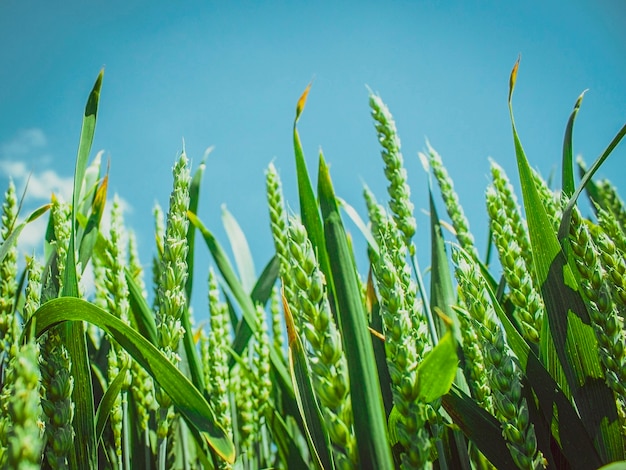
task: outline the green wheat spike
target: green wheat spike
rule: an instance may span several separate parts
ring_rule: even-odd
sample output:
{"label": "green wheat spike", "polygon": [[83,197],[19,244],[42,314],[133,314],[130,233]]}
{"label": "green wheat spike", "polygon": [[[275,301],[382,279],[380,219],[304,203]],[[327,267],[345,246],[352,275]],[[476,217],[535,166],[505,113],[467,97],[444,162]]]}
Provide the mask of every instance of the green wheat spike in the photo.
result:
{"label": "green wheat spike", "polygon": [[476,259],[478,259],[478,251],[475,245],[474,238],[470,230],[469,222],[459,201],[458,196],[454,188],[454,184],[447,170],[443,164],[441,156],[428,143],[429,162],[439,186],[446,210],[456,233],[456,237],[462,248]]}
{"label": "green wheat spike", "polygon": [[[119,198],[116,194],[113,200],[111,211],[111,223],[109,233],[102,255],[102,270],[105,292],[104,299],[107,311],[128,324],[129,320],[129,293],[125,275],[127,252],[123,217]],[[124,466],[123,458],[130,459],[129,454],[123,455],[122,449],[123,431],[122,427],[124,415],[128,413],[127,398],[127,392],[132,379],[129,371],[131,359],[127,352],[116,343],[112,341],[108,356],[108,366],[109,382],[113,381],[123,370],[126,377],[121,391],[116,400],[111,412],[110,420],[114,438],[114,446],[119,465]],[[128,441],[123,447],[129,449]]]}
{"label": "green wheat spike", "polygon": [[385,167],[385,175],[389,184],[387,189],[390,197],[389,206],[399,230],[403,233],[407,246],[411,246],[411,241],[416,230],[416,221],[413,215],[413,205],[410,199],[410,188],[407,181],[407,174],[400,148],[401,146],[394,119],[381,97],[370,92],[369,103],[379,142],[382,148],[381,154]]}
{"label": "green wheat spike", "polygon": [[[532,258],[528,253],[524,257],[524,249],[530,250],[529,240],[520,243],[518,231],[521,227],[521,218],[515,208],[503,202],[503,198],[493,186],[489,186],[486,194],[487,208],[490,219],[490,226],[503,270],[504,277],[511,291],[509,297],[516,309],[515,313],[521,323],[523,336],[529,341],[538,344],[544,310],[543,300],[540,294],[534,286],[531,278]],[[517,216],[512,216],[511,212],[517,213]],[[525,243],[529,244],[524,248]]]}
{"label": "green wheat spike", "polygon": [[398,440],[404,450],[401,456],[402,468],[430,468],[432,464],[431,452],[432,442],[426,427],[427,413],[426,404],[419,402],[417,395],[417,367],[422,357],[420,353],[424,346],[423,335],[414,329],[403,288],[398,273],[385,244],[383,243],[378,261],[374,266],[374,271],[380,296],[381,315],[383,319],[383,330],[385,338],[385,348],[388,368],[391,377],[394,406],[397,411],[397,422],[395,431]]}
{"label": "green wheat spike", "polygon": [[509,180],[503,168],[491,159],[490,163],[494,189],[498,200],[497,204],[501,206],[505,217],[503,220],[510,229],[516,242],[520,249],[519,253],[525,261],[527,269],[530,272],[533,268],[532,252],[528,230],[525,220],[522,217],[520,207],[512,185]]}
{"label": "green wheat spike", "polygon": [[538,450],[534,426],[530,421],[528,406],[521,393],[521,381],[522,375],[511,352],[505,342],[501,325],[495,319],[495,313],[486,292],[486,284],[476,260],[456,249],[453,257],[455,261],[455,275],[459,284],[459,292],[469,314],[469,320],[473,325],[481,345],[489,383],[492,393],[493,407],[512,457],[519,468],[528,469],[544,468],[545,464],[542,453]]}
{"label": "green wheat spike", "polygon": [[581,217],[579,210],[575,208],[573,212],[570,227],[570,241],[576,265],[581,278],[581,289],[588,300],[587,305],[599,348],[600,358],[604,367],[606,384],[614,391],[622,412],[626,409],[626,340],[624,333],[624,322],[611,295],[615,280],[624,285],[623,269],[616,267],[621,263],[623,268],[623,258],[614,259],[615,247],[607,236],[603,234],[598,234],[595,243],[593,234],[589,226]]}
{"label": "green wheat spike", "polygon": [[342,468],[355,468],[358,458],[355,438],[352,426],[353,420],[347,367],[339,330],[333,318],[324,283],[324,278],[319,266],[305,228],[297,218],[292,217],[288,229],[288,243],[291,260],[291,275],[293,279],[297,303],[293,312],[298,330],[305,337],[309,347],[309,359],[315,391],[328,424],[328,431],[338,465]]}
{"label": "green wheat spike", "polygon": [[620,197],[615,186],[609,180],[605,179],[599,182],[597,186],[601,205],[614,214],[623,232],[626,233],[626,206]]}
{"label": "green wheat spike", "polygon": [[[210,317],[210,328],[204,353],[204,360],[205,382],[209,399],[215,411],[217,420],[226,432],[232,434],[232,420],[229,390],[229,370],[228,365],[231,334],[229,328],[228,307],[220,298],[217,279],[214,271],[210,267],[208,285],[208,298]],[[229,468],[226,462],[220,464],[224,468]]]}
{"label": "green wheat spike", "polygon": [[[171,193],[163,246],[163,250],[156,297],[157,306],[156,313],[157,338],[160,349],[172,364],[177,365],[180,361],[178,354],[178,347],[184,332],[181,323],[181,318],[187,302],[185,291],[185,284],[188,276],[186,259],[188,250],[187,239],[187,233],[189,222],[187,215],[190,200],[189,191],[191,178],[187,157],[183,150],[173,169],[173,189]],[[160,408],[157,421],[157,436],[160,441],[159,445],[160,465],[162,467],[166,457],[168,428],[175,415],[169,396],[158,387],[156,397]]]}
{"label": "green wheat spike", "polygon": [[43,443],[41,428],[40,384],[39,353],[39,348],[36,343],[31,341],[17,348],[16,356],[12,358],[7,370],[5,385],[0,400],[3,416],[3,422],[0,426],[0,431],[2,442],[6,447],[0,456],[0,464],[2,468],[24,470],[33,470],[41,468],[41,454]]}
{"label": "green wheat spike", "polygon": [[[19,332],[14,302],[17,289],[17,246],[12,246],[0,264],[0,366],[4,367],[15,353],[15,342]],[[2,212],[0,230],[0,241],[5,242],[13,230],[16,223],[18,208],[15,185],[10,178],[8,188],[5,193],[4,201],[2,205]]]}
{"label": "green wheat spike", "polygon": [[287,227],[287,216],[283,197],[281,180],[277,170],[271,162],[266,171],[266,194],[270,219],[270,226],[276,254],[279,260],[279,274],[281,281],[283,292],[289,306],[294,307],[296,300],[294,291],[295,287],[290,274],[291,267],[290,262],[290,256],[288,252]]}

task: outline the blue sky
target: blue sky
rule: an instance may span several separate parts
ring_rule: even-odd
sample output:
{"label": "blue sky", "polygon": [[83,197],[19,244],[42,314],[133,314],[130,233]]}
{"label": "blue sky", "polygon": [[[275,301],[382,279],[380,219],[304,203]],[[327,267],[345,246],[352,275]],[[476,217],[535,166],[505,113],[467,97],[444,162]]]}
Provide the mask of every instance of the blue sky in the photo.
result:
{"label": "blue sky", "polygon": [[[100,68],[106,68],[93,153],[101,149],[111,162],[110,194],[117,192],[126,202],[126,223],[138,233],[142,260],[148,267],[153,249],[152,207],[156,201],[166,207],[171,186],[171,168],[184,140],[189,157],[196,166],[209,146],[216,146],[208,161],[199,215],[227,246],[221,227],[220,208],[224,203],[239,221],[249,239],[259,272],[272,250],[264,192],[264,171],[272,159],[281,173],[289,206],[297,210],[291,129],[297,99],[309,81],[316,77],[299,128],[309,165],[315,169],[319,147],[323,148],[337,192],[365,216],[361,193],[365,181],[383,201],[386,193],[379,150],[369,114],[366,85],[379,93],[390,108],[398,126],[418,220],[418,239],[428,253],[428,232],[426,178],[417,158],[427,139],[442,156],[458,190],[480,250],[484,251],[487,232],[484,197],[489,171],[488,157],[494,158],[518,182],[506,102],[509,72],[519,54],[523,55],[514,102],[517,127],[531,163],[546,175],[560,164],[563,131],[577,96],[588,89],[575,129],[575,150],[591,163],[626,121],[626,7],[621,0],[500,2],[496,1],[285,2],[149,1],[84,1],[46,2],[3,0],[0,6],[0,184],[4,191],[10,174],[21,191],[27,172],[34,171],[26,207],[45,203],[51,190],[62,193],[71,182],[84,103]],[[624,148],[620,146],[601,171],[619,186],[626,175]],[[200,265],[206,270],[207,251],[200,247]]]}

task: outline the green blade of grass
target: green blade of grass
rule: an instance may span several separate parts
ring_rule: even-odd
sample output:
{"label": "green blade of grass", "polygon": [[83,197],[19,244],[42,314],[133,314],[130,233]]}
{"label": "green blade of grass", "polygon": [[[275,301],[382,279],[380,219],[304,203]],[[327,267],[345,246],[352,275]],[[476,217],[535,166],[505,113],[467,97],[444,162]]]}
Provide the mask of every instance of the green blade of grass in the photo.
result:
{"label": "green blade of grass", "polygon": [[91,303],[77,298],[62,297],[48,302],[41,306],[34,315],[30,322],[34,327],[35,336],[39,337],[50,328],[64,322],[76,323],[87,322],[95,325],[109,335],[141,365],[170,397],[176,409],[185,419],[188,424],[198,430],[209,445],[225,460],[232,463],[235,457],[234,444],[224,431],[216,422],[213,411],[203,396],[193,385],[161,352],[139,333],[114,316]]}
{"label": "green blade of grass", "polygon": [[338,202],[341,207],[356,226],[367,241],[369,247],[378,255],[379,251],[378,246],[369,228],[365,222],[354,208],[343,199],[338,197]]}
{"label": "green blade of grass", "polygon": [[[81,203],[78,212],[84,214],[88,214],[92,207],[96,193],[99,187],[98,182],[101,181],[100,175],[102,167],[102,156],[103,152],[101,149],[96,155],[90,164],[86,168],[83,181],[83,185],[81,189]],[[107,176],[108,174],[108,164],[107,166]]]}
{"label": "green blade of grass", "polygon": [[258,278],[250,295],[253,301],[265,305],[270,297],[272,292],[273,287],[276,283],[279,273],[279,259],[275,254],[267,264]]}
{"label": "green blade of grass", "polygon": [[380,387],[386,416],[389,417],[393,408],[393,397],[391,376],[388,367],[386,356],[384,338],[382,332],[384,328],[383,321],[380,310],[380,305],[375,292],[373,277],[371,267],[368,274],[367,287],[367,292],[368,302],[371,307],[371,314],[370,327],[372,332],[376,332],[371,335],[373,348]]}
{"label": "green blade of grass", "polygon": [[97,113],[104,71],[105,70],[101,70],[90,94],[87,102],[83,119],[78,149],[74,179],[73,194],[72,204],[75,211],[78,211],[81,199],[81,191],[85,177],[86,170],[95,132],[97,117]]}
{"label": "green blade of grass", "polygon": [[[456,311],[452,307],[456,302],[456,295],[453,285],[441,223],[434,200],[428,160],[420,156],[423,165],[428,174],[431,238],[431,274],[430,293],[431,311],[438,314],[436,324],[438,337],[443,337],[441,341],[446,345],[448,336],[452,336],[453,342],[452,346],[455,364],[459,361],[456,350],[462,339]],[[449,442],[443,449],[437,449],[449,464],[464,468],[469,466],[469,458],[466,439],[460,431],[454,429],[448,434]],[[460,390],[469,393],[469,389],[464,375],[460,367],[455,367],[453,381]],[[446,329],[450,329],[450,333],[446,333]]]}
{"label": "green blade of grass", "polygon": [[[237,354],[241,354],[243,350],[248,343],[256,324],[254,304],[249,294],[245,292],[234,271],[226,255],[215,237],[195,214],[187,213],[191,223],[198,228],[203,237],[208,248],[222,276],[240,307],[242,311],[243,321],[233,344],[233,349]],[[288,385],[291,381],[282,360],[274,349],[271,349],[270,354],[271,363],[277,373],[282,385],[286,387],[286,390],[291,390],[290,396],[294,397],[292,388]],[[231,367],[233,362],[231,358]]]}
{"label": "green blade of grass", "polygon": [[[309,83],[299,100],[297,105],[293,128],[293,137],[299,199],[301,220],[307,231],[307,234],[317,258],[321,270],[325,275],[330,291],[334,291],[330,269],[330,261],[324,241],[324,229],[318,206],[306,163],[303,150],[297,128],[297,123],[305,106],[311,84]],[[330,306],[335,316],[334,300],[334,296],[329,296]]]}
{"label": "green blade of grass", "polygon": [[620,142],[626,135],[626,125],[624,125],[618,132],[601,155],[594,162],[590,169],[586,172],[574,193],[569,200],[567,205],[563,212],[562,219],[558,234],[558,239],[561,240],[565,238],[569,231],[569,227],[571,220],[571,214],[580,194],[586,187],[599,168],[610,155]]}
{"label": "green blade of grass", "polygon": [[[431,274],[430,293],[431,311],[438,312],[446,317],[451,324],[452,330],[458,343],[461,339],[456,312],[450,307],[456,303],[456,297],[451,274],[440,221],[433,198],[432,189],[429,177],[429,196],[431,227]],[[437,328],[438,337],[444,335],[447,328],[440,314],[435,324]]]}
{"label": "green blade of grass", "polygon": [[115,378],[109,385],[101,399],[96,414],[96,438],[97,442],[100,442],[105,427],[117,397],[120,393],[125,383],[127,368],[122,368]]}
{"label": "green blade of grass", "polygon": [[[90,215],[85,221],[80,224],[83,229],[79,247],[79,260],[82,270],[84,271],[91,256],[99,234],[99,228],[106,204],[108,184],[108,173],[103,179],[100,185],[95,182],[94,194],[89,206],[85,205],[85,214],[77,212],[77,217],[79,221],[84,220],[87,213]],[[93,177],[90,173],[94,170],[91,165],[86,176]],[[85,186],[91,184],[86,181]]]}
{"label": "green blade of grass", "polygon": [[617,461],[601,467],[599,470],[624,470],[626,467],[626,460],[620,460],[622,461]]}
{"label": "green blade of grass", "polygon": [[154,313],[152,311],[142,293],[141,289],[135,281],[132,274],[126,268],[125,276],[129,292],[129,300],[130,308],[129,312],[131,316],[131,324],[149,341],[155,346],[157,343],[157,333]]}
{"label": "green blade of grass", "polygon": [[586,89],[578,98],[568,121],[564,138],[563,149],[562,172],[562,190],[564,195],[569,198],[574,193],[575,187],[573,164],[573,131],[574,123],[586,91]]}
{"label": "green blade of grass", "polygon": [[336,299],[337,315],[348,366],[352,405],[353,410],[358,410],[354,415],[354,426],[361,464],[378,469],[390,469],[394,467],[387,433],[386,420],[371,337],[368,329],[366,313],[361,298],[359,282],[356,273],[356,268],[339,211],[328,168],[320,155],[319,178],[319,198],[324,221],[324,233],[328,252],[332,257],[331,270]]}
{"label": "green blade of grass", "polygon": [[[225,252],[214,235],[195,214],[189,212],[188,215],[190,221],[200,232],[225,282],[242,310],[243,320],[240,327],[239,336],[233,344],[233,349],[237,354],[241,354],[248,342],[251,336],[256,323],[254,313],[254,304],[242,286]],[[234,363],[231,358],[231,366]]]}
{"label": "green blade of grass", "polygon": [[266,421],[278,450],[278,452],[285,464],[285,468],[292,469],[304,469],[309,467],[302,454],[298,446],[297,437],[293,436],[293,427],[289,427],[277,409],[270,403],[267,411],[265,415]]}
{"label": "green blade of grass", "polygon": [[[596,204],[600,204],[604,209],[608,209],[602,204],[604,200],[600,197],[599,188],[594,180],[590,179],[585,186],[585,190],[590,202],[592,207],[597,216],[597,209]],[[580,179],[584,177],[587,170],[586,166],[583,160],[581,159],[577,161],[579,175]]]}
{"label": "green blade of grass", "polygon": [[[93,392],[89,362],[86,345],[84,326],[82,322],[68,322],[60,330],[61,338],[67,348],[72,364],[72,374],[74,378],[74,387],[72,395],[75,408],[73,424],[75,435],[81,436],[82,445],[74,447],[74,451],[70,457],[70,467],[75,469],[88,468],[94,468],[97,464],[97,445],[95,433]],[[103,76],[103,70],[101,70],[90,94],[86,105],[78,148],[74,178],[72,212],[72,222],[63,286],[61,294],[64,297],[79,297],[78,281],[76,268],[77,220],[81,189],[83,185],[89,155],[94,137],[99,99]]]}
{"label": "green blade of grass", "polygon": [[191,322],[189,309],[187,306],[181,316],[181,323],[184,330],[184,334],[182,339],[184,352],[182,360],[186,365],[191,380],[195,387],[200,390],[204,390],[205,388],[203,368],[198,349],[194,337],[194,331]]}
{"label": "green blade of grass", "polygon": [[[307,232],[315,250],[319,245],[323,245],[323,227],[321,221],[313,187],[309,175],[297,127],[297,123],[306,103],[311,84],[309,84],[298,101],[296,116],[293,127],[293,137],[296,168],[301,217],[303,225],[307,228]],[[322,261],[318,259],[318,261],[322,266]]]}
{"label": "green blade of grass", "polygon": [[438,399],[448,392],[455,378],[458,367],[458,359],[456,351],[456,341],[449,330],[439,341],[435,347],[430,351],[426,355],[420,363],[418,367],[418,380],[417,387],[418,399],[425,403],[429,403]]}
{"label": "green blade of grass", "polygon": [[84,324],[79,321],[64,324],[60,331],[61,340],[65,344],[71,360],[72,368],[71,372],[74,379],[74,386],[72,397],[75,406],[73,425],[75,435],[81,436],[82,444],[74,447],[74,452],[70,457],[70,468],[80,469],[85,468],[93,468],[97,459],[97,444],[95,433],[93,392],[91,374],[85,336]]}
{"label": "green blade of grass", "polygon": [[[537,277],[541,285],[541,292],[544,300],[549,333],[553,341],[575,403],[585,427],[604,463],[624,457],[615,401],[612,392],[605,383],[598,353],[598,347],[586,307],[564,253],[555,234],[550,230],[551,226],[540,196],[535,186],[529,165],[515,126],[511,99],[517,73],[518,61],[511,74],[509,97],[509,109],[519,173]],[[578,189],[572,200],[578,195]]]}
{"label": "green blade of grass", "polygon": [[227,209],[224,204],[222,207],[222,222],[228,239],[230,243],[236,267],[239,274],[239,278],[242,286],[247,293],[251,292],[255,283],[256,278],[254,264],[250,248],[244,233],[236,219]]}

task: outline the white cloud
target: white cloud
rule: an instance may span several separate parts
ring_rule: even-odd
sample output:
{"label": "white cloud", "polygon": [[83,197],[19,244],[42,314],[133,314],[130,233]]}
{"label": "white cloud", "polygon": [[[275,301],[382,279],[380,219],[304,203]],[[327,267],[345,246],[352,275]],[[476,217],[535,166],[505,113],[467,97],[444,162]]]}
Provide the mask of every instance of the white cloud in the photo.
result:
{"label": "white cloud", "polygon": [[35,149],[40,148],[44,148],[47,144],[47,140],[43,130],[36,128],[32,128],[19,131],[17,135],[7,142],[0,144],[0,157],[5,158],[13,159],[25,156]]}
{"label": "white cloud", "polygon": [[42,201],[49,201],[53,192],[60,200],[69,201],[71,198],[73,187],[73,178],[60,175],[53,170],[49,169],[45,169],[38,172],[34,169],[29,169],[24,161],[6,160],[0,160],[0,172],[13,179],[19,193],[21,194],[26,186],[26,201],[35,200]]}
{"label": "white cloud", "polygon": [[[44,153],[46,149],[47,141],[45,134],[39,129],[34,128],[21,131],[12,139],[4,143],[0,143],[0,175],[13,179],[20,198],[26,187],[25,197],[19,220],[24,220],[34,209],[50,201],[53,192],[60,201],[71,201],[73,189],[73,175],[69,176],[62,175],[48,166],[54,159]],[[19,236],[18,243],[18,249],[20,253],[41,255],[43,250],[43,242],[49,217],[48,213],[27,225]],[[110,216],[111,200],[108,198],[101,225],[102,232],[107,234],[110,224]],[[129,202],[122,198],[117,198],[124,214],[133,211]],[[95,167],[99,166],[101,154],[94,158]],[[98,172],[96,168],[93,180],[94,184]]]}
{"label": "white cloud", "polygon": [[68,200],[72,193],[73,181],[72,177],[61,175],[43,165],[51,160],[49,155],[46,155],[47,139],[44,132],[37,128],[21,130],[10,140],[0,144],[0,173],[7,177],[13,179],[19,194],[23,192],[27,184],[26,202],[33,199],[41,201],[50,200],[51,194],[54,193],[64,200]]}
{"label": "white cloud", "polygon": [[32,222],[26,225],[19,236],[17,245],[19,253],[27,255],[33,255],[42,256],[43,252],[43,243],[48,221],[48,217],[44,214],[44,215]]}
{"label": "white cloud", "polygon": [[[44,239],[49,218],[49,211],[34,221],[26,225],[20,234],[18,240],[18,250],[20,254],[29,255],[35,254],[38,256],[43,256]],[[112,205],[112,199],[107,199],[99,230],[107,235],[110,227],[110,212]],[[132,212],[132,206],[125,199],[118,197],[118,202],[124,215]],[[30,208],[21,214],[20,221],[27,217],[33,208]],[[128,244],[125,238],[121,243]]]}

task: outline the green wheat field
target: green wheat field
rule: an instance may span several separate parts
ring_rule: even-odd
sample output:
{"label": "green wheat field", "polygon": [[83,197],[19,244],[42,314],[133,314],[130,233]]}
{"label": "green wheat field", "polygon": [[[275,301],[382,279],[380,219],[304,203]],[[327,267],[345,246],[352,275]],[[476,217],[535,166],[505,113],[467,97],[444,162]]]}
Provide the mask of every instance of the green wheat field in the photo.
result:
{"label": "green wheat field", "polygon": [[[299,214],[286,209],[280,176],[272,163],[266,169],[266,199],[275,254],[257,279],[250,270],[251,253],[243,233],[232,216],[225,221],[227,238],[235,248],[232,260],[196,212],[205,163],[192,170],[184,150],[175,161],[168,210],[154,209],[155,246],[151,272],[143,271],[133,232],[126,225],[117,198],[110,207],[110,229],[99,228],[107,198],[107,178],[98,158],[89,163],[103,75],[101,71],[86,104],[76,163],[72,201],[55,199],[29,214],[20,214],[20,203],[12,181],[4,193],[0,229],[0,467],[8,469],[273,469],[445,469],[626,468],[626,209],[613,182],[593,177],[626,133],[626,125],[591,166],[572,156],[573,126],[584,96],[578,97],[565,130],[560,177],[549,183],[530,166],[516,131],[512,103],[519,61],[511,72],[508,101],[521,195],[516,193],[509,177],[495,161],[490,164],[491,180],[484,192],[491,244],[481,259],[453,184],[439,154],[431,146],[420,156],[429,184],[429,200],[419,203],[430,212],[430,245],[419,249],[430,253],[428,267],[417,264],[414,209],[393,116],[379,95],[370,93],[369,104],[388,188],[384,206],[366,186],[363,191],[368,216],[364,219],[334,191],[329,168],[321,153],[313,180],[306,164],[296,125],[307,101],[310,84],[297,102],[293,131]],[[23,227],[41,216],[48,219],[42,254],[21,259],[16,247]],[[194,284],[208,283],[207,323],[195,322],[189,304]],[[193,279],[194,253],[207,249],[213,261],[200,279]],[[354,253],[351,242],[357,236],[366,241],[367,253]],[[93,287],[78,283],[88,267],[93,271]],[[368,256],[368,272],[357,272],[356,257]],[[584,198],[589,200],[587,219],[577,205]],[[356,231],[348,235],[343,223],[349,220]],[[436,206],[447,209],[441,219]]]}

